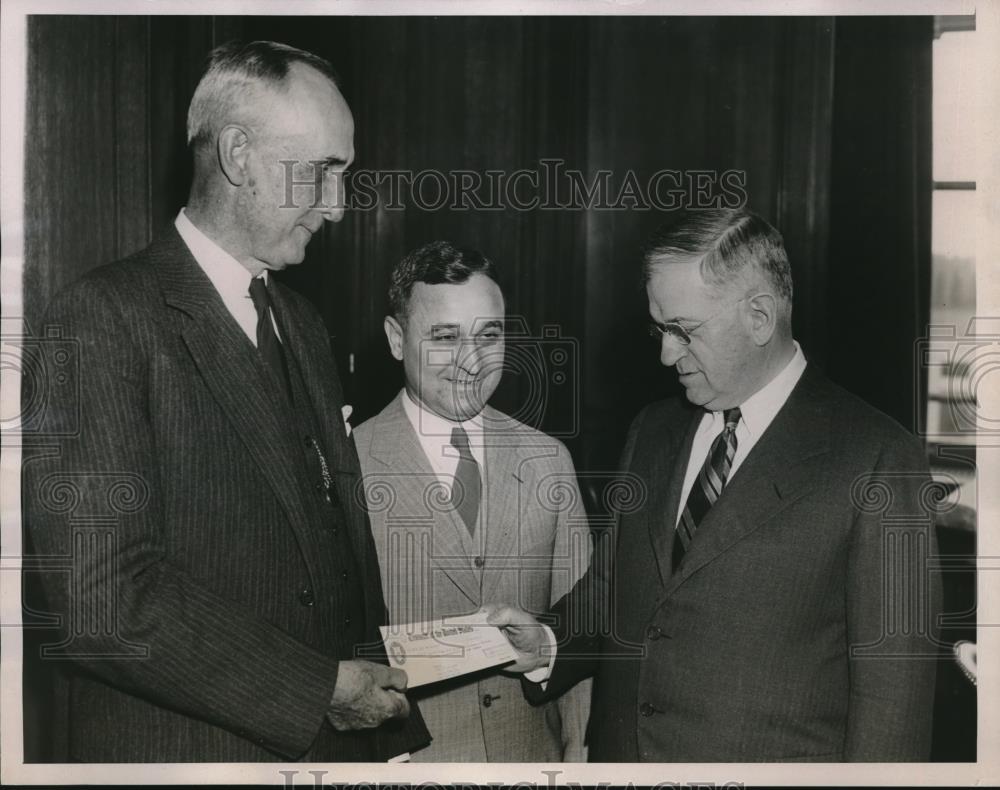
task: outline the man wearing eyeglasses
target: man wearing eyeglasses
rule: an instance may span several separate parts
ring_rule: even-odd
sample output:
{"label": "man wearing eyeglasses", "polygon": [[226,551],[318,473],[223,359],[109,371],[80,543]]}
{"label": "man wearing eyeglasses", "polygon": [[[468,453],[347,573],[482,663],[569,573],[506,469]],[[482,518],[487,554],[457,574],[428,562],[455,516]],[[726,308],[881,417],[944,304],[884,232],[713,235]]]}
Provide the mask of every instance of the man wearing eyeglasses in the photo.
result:
{"label": "man wearing eyeglasses", "polygon": [[[502,377],[506,350],[504,300],[493,262],[480,252],[438,240],[413,251],[394,268],[389,295],[391,313],[383,323],[391,354],[402,363],[404,387],[388,406],[354,431],[391,624],[398,626],[476,613],[484,602],[512,602],[529,611],[543,612],[570,589],[588,567],[590,533],[571,457],[562,443],[487,405]],[[548,762],[584,760],[583,739],[589,705],[590,681],[585,681],[553,701],[534,707],[523,698],[518,677],[488,670],[412,690],[433,738],[429,747],[412,752],[414,762]]]}
{"label": "man wearing eyeglasses", "polygon": [[[686,213],[654,235],[644,253],[644,270],[653,334],[660,340],[660,360],[676,370],[687,398],[653,403],[637,416],[628,435],[622,467],[646,492],[641,504],[619,514],[613,558],[594,562],[585,579],[554,608],[547,628],[510,606],[490,614],[523,655],[517,669],[549,672],[546,682],[524,684],[529,699],[542,699],[584,675],[596,676],[589,733],[590,760],[600,761],[724,762],[775,761],[924,761],[929,756],[939,590],[926,565],[936,552],[931,511],[934,495],[922,446],[898,424],[829,381],[804,354],[791,331],[792,280],[780,233],[745,209]],[[597,628],[587,628],[586,611],[596,615]]]}

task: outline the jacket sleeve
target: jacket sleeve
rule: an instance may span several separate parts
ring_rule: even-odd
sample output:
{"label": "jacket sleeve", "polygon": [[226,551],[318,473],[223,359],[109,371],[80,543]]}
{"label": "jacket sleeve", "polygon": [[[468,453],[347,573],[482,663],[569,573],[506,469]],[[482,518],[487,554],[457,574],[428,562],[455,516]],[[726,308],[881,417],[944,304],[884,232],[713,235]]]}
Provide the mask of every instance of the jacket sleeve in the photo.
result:
{"label": "jacket sleeve", "polygon": [[[617,516],[610,534],[595,534],[589,568],[568,594],[564,595],[552,608],[549,613],[556,642],[556,656],[550,676],[545,683],[533,683],[522,676],[522,686],[526,697],[533,705],[554,698],[565,692],[584,678],[592,676],[596,671],[604,635],[613,632],[611,591],[614,568],[614,546],[618,531]],[[629,431],[619,467],[624,473],[630,470],[635,446],[645,414],[644,410],[634,420]]]}
{"label": "jacket sleeve", "polygon": [[873,472],[857,479],[852,492],[855,515],[848,559],[846,596],[850,691],[844,760],[874,762],[929,760],[936,669],[937,621],[941,603],[940,575],[929,571],[928,558],[938,555],[934,524],[934,493],[922,447],[908,436],[886,442]]}
{"label": "jacket sleeve", "polygon": [[[60,615],[71,637],[57,652],[110,685],[158,705],[217,725],[290,759],[304,754],[320,730],[336,681],[338,661],[308,647],[238,603],[214,593],[166,559],[167,528],[149,413],[147,360],[134,337],[149,328],[127,318],[105,289],[86,279],[57,298],[49,312],[46,324],[59,326],[79,358],[67,386],[50,388],[38,432],[55,438],[54,452],[25,463],[26,520],[39,554],[68,558],[69,572],[46,573],[43,582],[51,609]],[[56,354],[48,354],[49,374],[56,376]]]}
{"label": "jacket sleeve", "polygon": [[[553,579],[550,605],[554,604],[568,592],[585,574],[590,563],[591,551],[590,526],[577,480],[573,461],[565,447],[560,444],[558,466],[562,477],[572,482],[573,490],[566,507],[560,508],[557,514],[555,549],[553,553],[553,564],[565,563],[566,573],[553,573]],[[585,741],[591,703],[592,678],[584,678],[558,697],[556,703],[560,715],[563,758],[563,762],[587,762],[587,750]]]}

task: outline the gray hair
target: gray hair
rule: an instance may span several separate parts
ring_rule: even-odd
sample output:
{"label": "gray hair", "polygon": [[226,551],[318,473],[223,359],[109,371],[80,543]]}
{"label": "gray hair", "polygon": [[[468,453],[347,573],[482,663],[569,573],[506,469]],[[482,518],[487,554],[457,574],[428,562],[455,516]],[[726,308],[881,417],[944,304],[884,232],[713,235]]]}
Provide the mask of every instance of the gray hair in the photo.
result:
{"label": "gray hair", "polygon": [[643,249],[644,277],[647,282],[655,266],[667,260],[698,260],[702,278],[708,284],[718,286],[727,284],[748,268],[760,275],[775,289],[775,295],[791,305],[793,293],[791,270],[780,232],[758,215],[742,207],[741,209],[693,210],[683,212],[655,232]]}
{"label": "gray hair", "polygon": [[187,141],[191,148],[213,143],[222,127],[244,106],[250,104],[254,90],[261,88],[282,90],[291,64],[298,63],[312,67],[328,78],[334,85],[339,85],[336,73],[328,61],[312,53],[272,41],[256,41],[248,43],[233,41],[219,46],[210,53],[205,72],[196,88],[189,107],[187,123]]}

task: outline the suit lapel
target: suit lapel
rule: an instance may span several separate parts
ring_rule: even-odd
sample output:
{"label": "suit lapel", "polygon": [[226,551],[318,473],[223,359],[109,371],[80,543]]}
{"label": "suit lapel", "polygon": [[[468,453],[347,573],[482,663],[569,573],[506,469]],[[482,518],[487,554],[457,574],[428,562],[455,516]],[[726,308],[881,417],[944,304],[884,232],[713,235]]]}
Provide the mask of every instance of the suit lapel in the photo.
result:
{"label": "suit lapel", "polygon": [[822,472],[821,456],[828,451],[830,418],[828,402],[822,396],[820,375],[810,367],[803,375],[790,397],[740,466],[699,527],[690,547],[681,573],[670,579],[666,592],[670,593],[703,567],[785,509],[809,490]]}
{"label": "suit lapel", "polygon": [[652,550],[657,562],[661,583],[665,584],[670,579],[673,538],[687,464],[697,429],[704,414],[701,409],[696,409],[688,421],[670,434],[651,460],[651,464],[646,476],[652,493],[647,522]]}
{"label": "suit lapel", "polygon": [[352,443],[347,436],[342,413],[343,397],[337,382],[332,379],[330,373],[330,360],[320,360],[327,349],[312,348],[317,342],[316,338],[310,338],[299,311],[286,293],[284,286],[276,282],[271,291],[276,310],[280,318],[280,328],[286,340],[285,349],[299,369],[313,413],[323,433],[324,447],[328,455],[327,460],[332,471],[358,476],[359,471]]}
{"label": "suit lapel", "polygon": [[[486,560],[486,568],[502,563],[505,559],[517,553],[516,549],[520,538],[519,498],[525,482],[520,476],[525,471],[519,468],[520,455],[517,450],[525,441],[524,437],[503,429],[512,425],[504,415],[488,407],[483,416],[485,452],[484,489],[485,495],[476,537]],[[502,580],[503,574],[494,572],[486,575],[488,582],[483,588],[483,600],[488,602],[493,591]]]}
{"label": "suit lapel", "polygon": [[[343,398],[328,338],[309,332],[301,311],[282,285],[275,281],[271,291],[288,361],[302,383],[308,402],[304,406],[310,409],[318,427],[323,451],[331,474],[335,492],[342,504],[341,511],[349,526],[347,532],[357,565],[366,576],[374,575],[377,587],[381,585],[376,556],[366,510],[353,504],[359,501],[361,472],[352,438],[347,435],[342,412]],[[366,583],[361,586],[366,600],[366,608],[376,620],[372,625],[381,625],[384,619],[384,602],[381,595],[374,597],[372,584]]]}
{"label": "suit lapel", "polygon": [[198,372],[283,507],[308,562],[315,553],[304,525],[306,518],[296,479],[288,462],[295,450],[281,410],[288,407],[274,386],[264,363],[178,235],[173,231],[151,252],[165,301],[173,310],[179,332]]}
{"label": "suit lapel", "polygon": [[401,398],[406,396],[403,392],[377,417],[372,436],[370,456],[386,467],[388,480],[397,504],[389,509],[386,519],[398,520],[400,524],[415,523],[426,520],[431,524],[431,555],[427,558],[431,566],[441,570],[477,607],[481,601],[478,574],[471,568],[470,559],[476,552],[476,547],[466,527],[440,490],[437,477],[426,456],[415,431],[403,409]]}

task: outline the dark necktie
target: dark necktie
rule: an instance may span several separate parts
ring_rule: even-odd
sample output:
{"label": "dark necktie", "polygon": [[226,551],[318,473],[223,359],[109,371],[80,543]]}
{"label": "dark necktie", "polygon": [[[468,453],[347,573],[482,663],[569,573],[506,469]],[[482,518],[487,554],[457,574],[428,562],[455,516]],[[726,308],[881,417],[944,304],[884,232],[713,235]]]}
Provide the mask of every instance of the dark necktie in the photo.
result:
{"label": "dark necktie", "polygon": [[672,567],[675,571],[687,551],[698,526],[721,494],[729,475],[737,447],[737,438],[735,432],[741,416],[739,407],[724,411],[725,428],[714,440],[705,462],[693,484],[679,522],[675,531],[672,555]]}
{"label": "dark necktie", "polygon": [[251,280],[249,288],[250,295],[257,313],[256,333],[258,350],[276,378],[281,385],[286,396],[290,397],[290,385],[286,361],[282,345],[275,332],[270,313],[275,310],[263,277],[256,277]]}
{"label": "dark necktie", "polygon": [[481,480],[479,466],[471,452],[468,437],[464,429],[459,426],[452,429],[451,443],[460,453],[451,494],[451,504],[456,509],[469,530],[470,535],[474,533],[478,516],[481,493]]}

